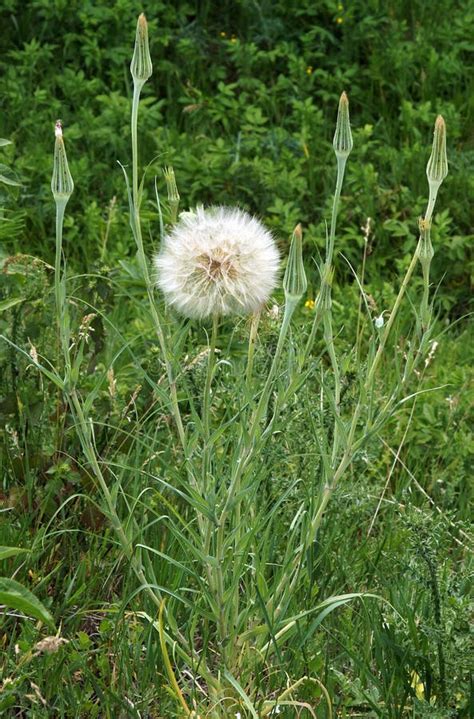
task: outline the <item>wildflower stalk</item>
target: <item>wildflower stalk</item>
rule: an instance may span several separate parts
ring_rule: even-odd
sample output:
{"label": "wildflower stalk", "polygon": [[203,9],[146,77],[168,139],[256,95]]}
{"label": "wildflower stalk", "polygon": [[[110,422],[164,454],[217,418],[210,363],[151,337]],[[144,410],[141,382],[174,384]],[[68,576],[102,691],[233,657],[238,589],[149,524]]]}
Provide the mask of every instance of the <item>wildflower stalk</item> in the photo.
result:
{"label": "wildflower stalk", "polygon": [[[352,149],[353,145],[349,114],[349,104],[347,96],[343,91],[339,103],[335,134],[333,140],[333,147],[336,155],[337,169],[336,185],[333,200],[329,238],[326,244],[326,251],[325,268],[327,273],[332,266],[335,242],[335,235],[340,198],[347,160]],[[314,318],[303,356],[301,361],[301,365],[305,362],[311,351],[322,315],[321,301],[322,303],[323,286],[316,301]]]}
{"label": "wildflower stalk", "polygon": [[420,223],[420,236],[419,240],[388,321],[380,340],[378,349],[367,376],[366,387],[371,386],[377,368],[380,361],[389,335],[408,285],[419,258],[422,264],[424,281],[424,286],[421,310],[422,325],[424,330],[429,326],[430,314],[428,306],[429,290],[429,273],[431,261],[434,254],[430,237],[431,220],[439,188],[448,173],[448,168],[446,152],[446,126],[442,116],[438,116],[435,123],[434,137],[431,155],[427,165],[427,175],[429,186],[429,197],[425,217]]}
{"label": "wildflower stalk", "polygon": [[114,502],[98,462],[92,437],[92,424],[86,420],[77,392],[71,368],[69,345],[69,323],[65,298],[66,288],[66,281],[61,269],[63,229],[65,209],[74,188],[74,183],[68,165],[64,143],[61,123],[57,121],[55,131],[56,136],[51,187],[56,206],[56,242],[55,265],[55,291],[59,330],[66,372],[65,383],[65,391],[84,454],[90,465],[99,484],[107,506],[107,514],[117,535],[122,549],[141,583],[147,587],[149,595],[158,608],[160,604],[160,598],[148,586],[141,564],[134,553],[115,508]]}
{"label": "wildflower stalk", "polygon": [[266,410],[273,383],[274,376],[278,367],[294,311],[307,290],[307,280],[304,267],[302,252],[302,229],[299,223],[293,233],[291,241],[287,267],[284,276],[283,285],[285,296],[285,303],[284,314],[274,357],[258,404],[252,422],[252,429],[256,429],[261,421]]}
{"label": "wildflower stalk", "polygon": [[431,318],[431,313],[429,307],[429,287],[430,267],[434,252],[430,237],[432,216],[439,188],[448,173],[448,167],[446,149],[446,126],[442,116],[438,116],[435,123],[432,151],[427,166],[426,171],[429,187],[429,196],[427,208],[424,219],[420,221],[419,260],[422,266],[423,278],[423,294],[420,312],[423,333],[427,331]]}
{"label": "wildflower stalk", "polygon": [[213,375],[215,366],[218,325],[218,315],[214,314],[212,320],[212,327],[209,345],[209,351],[205,383],[203,396],[202,415],[203,437],[203,457],[202,468],[204,492],[208,485],[208,481],[210,469],[210,448],[209,444],[210,438],[210,424],[211,388]]}
{"label": "wildflower stalk", "polygon": [[366,223],[363,229],[364,237],[364,246],[362,264],[360,283],[361,292],[360,290],[358,313],[357,318],[356,341],[356,362],[359,364],[362,336],[361,325],[362,305],[364,293],[364,288],[366,265],[369,239],[371,228],[371,218],[367,217]]}
{"label": "wildflower stalk", "polygon": [[65,209],[74,189],[74,182],[69,169],[63,134],[61,121],[57,120],[55,127],[55,140],[51,188],[56,207],[56,233],[55,256],[55,299],[60,340],[67,376],[70,372],[69,341],[69,319],[66,301],[66,279],[62,272],[63,238],[63,229]]}
{"label": "wildflower stalk", "polygon": [[145,282],[150,308],[163,358],[165,363],[170,391],[171,407],[182,447],[186,453],[186,439],[180,411],[174,374],[160,318],[155,304],[153,284],[151,280],[143,244],[140,216],[140,198],[138,184],[138,113],[141,90],[152,73],[152,67],[148,42],[148,29],[146,19],[143,13],[138,18],[134,53],[130,67],[134,85],[132,103],[131,124],[132,158],[132,191],[131,214],[131,227],[137,247],[137,254],[139,263]]}
{"label": "wildflower stalk", "polygon": [[258,310],[252,315],[251,322],[248,347],[246,369],[246,385],[250,393],[250,388],[253,370],[255,346],[261,314],[261,310]]}
{"label": "wildflower stalk", "polygon": [[[293,232],[287,266],[283,282],[285,297],[285,308],[276,349],[259,401],[251,416],[246,441],[242,440],[238,452],[238,456],[218,522],[216,541],[216,562],[218,582],[218,600],[223,609],[219,621],[219,628],[222,642],[227,635],[227,625],[224,608],[224,590],[222,568],[224,564],[225,550],[225,529],[230,506],[236,495],[240,494],[240,485],[241,479],[250,462],[255,455],[255,446],[271,393],[275,376],[281,359],[292,317],[297,306],[307,289],[307,283],[302,254],[302,225],[298,225]],[[238,586],[232,597],[233,607],[232,617],[238,616]],[[237,513],[240,517],[240,500],[237,498]]]}
{"label": "wildflower stalk", "polygon": [[395,302],[386,325],[382,333],[375,357],[367,373],[366,386],[368,389],[372,384],[373,380],[391,330],[396,318],[410,280],[419,258],[419,245],[417,245],[412,257],[411,261],[401,285]]}
{"label": "wildflower stalk", "polygon": [[[363,406],[366,402],[366,393],[372,389],[375,374],[382,357],[384,349],[418,260],[422,264],[424,280],[424,289],[421,313],[423,327],[425,332],[429,324],[430,316],[428,305],[429,281],[429,269],[433,253],[430,236],[431,219],[438,189],[447,173],[447,166],[445,144],[445,126],[441,117],[436,121],[432,155],[427,168],[430,191],[425,219],[420,221],[420,238],[404,278],[388,321],[381,336],[380,342],[374,358],[370,364],[365,383],[362,387],[358,401],[353,413],[350,427],[343,455],[337,467],[329,478],[326,478],[317,510],[311,522],[308,538],[309,543],[314,541],[325,511],[337,483],[348,467],[362,439],[355,442],[355,434]],[[388,414],[393,401],[390,399],[380,413],[379,422]],[[289,583],[290,591],[294,589],[297,578],[296,573]],[[334,445],[332,460],[333,466],[336,458]],[[286,586],[282,583],[281,590]],[[310,545],[303,543],[304,547]],[[328,336],[325,343],[328,344]]]}
{"label": "wildflower stalk", "polygon": [[337,455],[339,443],[339,422],[338,418],[340,411],[341,381],[339,365],[335,351],[334,340],[332,325],[332,314],[331,309],[332,305],[331,290],[334,274],[333,268],[327,268],[322,282],[321,291],[321,308],[325,346],[330,359],[333,372],[334,384],[334,405],[336,417],[335,418],[333,438],[333,462]]}
{"label": "wildflower stalk", "polygon": [[430,221],[425,219],[419,222],[420,235],[419,242],[419,258],[422,269],[423,277],[423,292],[420,311],[421,323],[423,332],[426,332],[429,326],[431,318],[431,312],[429,306],[430,267],[432,259],[434,255],[434,251],[430,235]]}
{"label": "wildflower stalk", "polygon": [[[74,188],[74,183],[68,165],[61,124],[58,120],[55,132],[56,136],[51,187],[56,206],[55,251],[55,292],[60,340],[65,367],[64,392],[83,453],[99,485],[106,507],[106,515],[112,526],[124,555],[127,559],[141,586],[157,609],[161,607],[162,597],[160,591],[150,585],[146,577],[140,557],[135,553],[132,541],[128,537],[117,511],[114,497],[103,474],[96,452],[92,420],[87,418],[75,385],[75,373],[71,365],[69,342],[69,321],[66,302],[66,278],[61,266],[63,230],[65,209]],[[177,634],[181,644],[177,649],[178,654],[189,664],[201,660],[178,629]],[[207,667],[201,664],[207,680],[212,687],[216,687],[216,683]]]}

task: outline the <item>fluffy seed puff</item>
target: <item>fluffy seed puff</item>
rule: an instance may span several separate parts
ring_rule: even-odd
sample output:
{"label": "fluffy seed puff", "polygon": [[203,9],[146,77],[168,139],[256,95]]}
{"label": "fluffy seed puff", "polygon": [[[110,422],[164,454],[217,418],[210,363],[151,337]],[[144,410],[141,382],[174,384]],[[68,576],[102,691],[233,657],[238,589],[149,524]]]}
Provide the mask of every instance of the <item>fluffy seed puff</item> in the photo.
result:
{"label": "fluffy seed puff", "polygon": [[256,219],[247,213],[235,208],[216,207],[204,208],[200,205],[196,210],[182,213],[177,224],[165,238],[160,252],[154,258],[158,285],[164,294],[166,301],[182,314],[190,318],[203,319],[216,315],[249,314],[259,309],[269,297],[276,284],[279,266],[279,254],[272,234]]}

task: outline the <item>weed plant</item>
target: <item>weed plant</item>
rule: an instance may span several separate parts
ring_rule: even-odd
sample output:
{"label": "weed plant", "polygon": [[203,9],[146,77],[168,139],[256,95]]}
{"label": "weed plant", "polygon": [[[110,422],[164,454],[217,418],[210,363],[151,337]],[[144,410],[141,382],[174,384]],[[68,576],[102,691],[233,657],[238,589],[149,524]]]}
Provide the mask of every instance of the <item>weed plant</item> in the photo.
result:
{"label": "weed plant", "polygon": [[[310,301],[303,252],[304,227],[297,225],[291,235],[282,284],[274,303],[233,321],[216,313],[207,324],[179,317],[159,299],[145,244],[144,228],[159,227],[162,239],[178,222],[179,197],[171,169],[165,172],[168,201],[158,192],[162,179],[139,174],[138,119],[141,95],[152,73],[145,18],[140,16],[132,65],[131,169],[124,167],[136,261],[124,257],[118,271],[75,275],[67,269],[68,212],[74,188],[60,123],[56,127],[52,188],[56,210],[55,268],[27,255],[9,259],[8,276],[19,275],[32,297],[26,319],[21,313],[24,297],[9,298],[4,308],[14,320],[4,341],[17,424],[9,429],[9,447],[4,454],[11,474],[21,478],[8,498],[21,526],[7,526],[3,543],[10,551],[23,532],[41,573],[31,572],[36,594],[6,583],[2,602],[43,622],[63,624],[54,638],[35,635],[42,627],[23,622],[13,610],[3,642],[8,649],[1,708],[14,716],[28,711],[21,691],[26,684],[37,716],[178,716],[199,717],[332,716],[356,711],[363,716],[467,716],[467,648],[464,643],[468,589],[445,561],[444,546],[451,545],[451,563],[465,560],[468,537],[463,527],[465,502],[449,496],[441,512],[436,489],[419,483],[402,458],[407,438],[416,443],[420,429],[413,418],[420,403],[425,408],[437,390],[427,380],[443,335],[433,311],[431,231],[437,194],[447,172],[445,122],[438,116],[428,171],[427,203],[412,250],[388,310],[382,311],[366,291],[363,268],[338,255],[337,218],[353,145],[347,97],[341,94],[333,145],[337,178],[322,257],[312,253],[320,283]],[[353,307],[346,311],[335,278],[335,261],[354,277]],[[434,507],[429,515],[410,498],[415,489]],[[49,318],[38,336],[29,332],[44,312]],[[18,619],[20,659],[15,662],[13,628]],[[145,203],[150,183],[156,202],[156,217]],[[468,492],[463,469],[452,493]],[[103,582],[110,587],[108,606],[100,599]],[[51,275],[54,287],[46,305],[34,298],[47,295]],[[374,494],[369,481],[383,474]],[[451,404],[446,433],[457,412]],[[48,478],[42,487],[36,485],[38,475]],[[76,626],[74,640],[64,628]]]}

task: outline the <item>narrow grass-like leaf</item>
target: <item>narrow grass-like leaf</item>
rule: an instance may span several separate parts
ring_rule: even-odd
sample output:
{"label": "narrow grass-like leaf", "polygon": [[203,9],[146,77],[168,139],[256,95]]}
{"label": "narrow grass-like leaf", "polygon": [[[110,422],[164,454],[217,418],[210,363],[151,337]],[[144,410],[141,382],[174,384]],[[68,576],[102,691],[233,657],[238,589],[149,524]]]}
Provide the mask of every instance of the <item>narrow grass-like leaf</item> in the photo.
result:
{"label": "narrow grass-like leaf", "polygon": [[18,304],[25,301],[25,298],[9,298],[11,299],[7,299],[0,302],[0,312],[1,312],[5,311]]}
{"label": "narrow grass-like leaf", "polygon": [[24,548],[12,547],[4,546],[0,546],[0,560],[2,560],[23,553],[27,553],[31,550]]}
{"label": "narrow grass-like leaf", "polygon": [[20,611],[27,616],[37,619],[54,628],[54,621],[50,613],[31,591],[15,580],[8,578],[0,578],[0,603],[7,606]]}
{"label": "narrow grass-like leaf", "polygon": [[236,690],[242,699],[246,707],[249,711],[253,719],[259,719],[258,715],[250,699],[242,687],[236,679],[230,674],[228,670],[224,670],[223,674],[227,680]]}

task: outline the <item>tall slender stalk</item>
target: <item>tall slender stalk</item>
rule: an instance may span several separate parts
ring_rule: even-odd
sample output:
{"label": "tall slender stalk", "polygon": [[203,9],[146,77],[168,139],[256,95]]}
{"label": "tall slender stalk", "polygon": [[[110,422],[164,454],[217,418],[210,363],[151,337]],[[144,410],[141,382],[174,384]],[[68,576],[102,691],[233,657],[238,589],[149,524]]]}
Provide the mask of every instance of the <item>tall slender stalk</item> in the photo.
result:
{"label": "tall slender stalk", "polygon": [[131,118],[132,162],[132,208],[131,227],[137,247],[138,260],[145,282],[150,309],[166,369],[170,391],[171,407],[181,444],[186,454],[186,438],[180,410],[175,379],[171,360],[160,318],[156,306],[154,295],[154,287],[149,273],[148,264],[144,249],[140,217],[140,201],[138,183],[138,111],[141,91],[145,80],[134,78],[134,83]]}
{"label": "tall slender stalk", "polygon": [[210,414],[211,400],[211,391],[212,381],[216,360],[216,350],[218,327],[218,315],[214,314],[212,320],[212,327],[208,351],[209,351],[208,358],[206,376],[203,395],[202,410],[203,444],[202,475],[204,494],[208,485],[210,469],[210,445],[209,447],[211,418]]}
{"label": "tall slender stalk", "polygon": [[300,367],[304,364],[311,352],[322,315],[321,309],[322,296],[324,292],[323,280],[332,267],[335,243],[336,226],[341,192],[345,173],[346,163],[353,146],[349,115],[349,105],[347,95],[343,92],[339,101],[336,129],[333,141],[333,147],[336,155],[337,165],[337,172],[336,185],[333,199],[329,237],[326,244],[326,255],[324,267],[321,271],[321,288],[315,304],[315,314],[310,333],[300,363]]}

